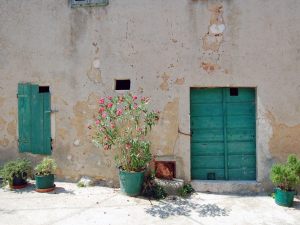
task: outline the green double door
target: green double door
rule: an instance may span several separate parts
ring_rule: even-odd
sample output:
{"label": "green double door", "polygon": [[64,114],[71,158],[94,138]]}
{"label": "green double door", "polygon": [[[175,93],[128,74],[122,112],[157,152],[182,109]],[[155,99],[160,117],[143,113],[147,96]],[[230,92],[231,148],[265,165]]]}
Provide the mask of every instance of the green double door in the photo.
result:
{"label": "green double door", "polygon": [[190,120],[191,130],[191,178],[198,180],[256,180],[256,113],[255,88],[200,88],[198,89],[191,89],[190,96],[190,108],[191,116]]}

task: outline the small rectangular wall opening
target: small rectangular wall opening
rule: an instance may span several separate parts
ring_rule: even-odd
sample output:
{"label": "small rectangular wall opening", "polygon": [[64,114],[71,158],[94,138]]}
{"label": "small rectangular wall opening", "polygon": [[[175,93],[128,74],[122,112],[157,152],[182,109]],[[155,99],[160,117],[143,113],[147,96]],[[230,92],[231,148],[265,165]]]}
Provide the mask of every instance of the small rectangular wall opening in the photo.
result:
{"label": "small rectangular wall opening", "polygon": [[39,86],[39,93],[49,93],[49,86]]}
{"label": "small rectangular wall opening", "polygon": [[123,80],[115,80],[115,90],[130,90],[131,84],[131,83],[130,79],[125,79]]}
{"label": "small rectangular wall opening", "polygon": [[155,161],[155,175],[157,178],[166,179],[170,180],[176,177],[176,165],[175,161]]}
{"label": "small rectangular wall opening", "polygon": [[238,88],[230,88],[230,96],[238,96],[239,95]]}

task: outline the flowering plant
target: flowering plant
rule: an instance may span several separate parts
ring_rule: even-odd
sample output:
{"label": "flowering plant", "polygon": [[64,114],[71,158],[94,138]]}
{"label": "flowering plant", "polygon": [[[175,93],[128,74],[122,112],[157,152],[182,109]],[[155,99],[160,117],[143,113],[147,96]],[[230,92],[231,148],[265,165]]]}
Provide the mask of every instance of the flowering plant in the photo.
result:
{"label": "flowering plant", "polygon": [[93,139],[93,143],[98,147],[103,147],[105,151],[113,148],[115,152],[115,158],[117,166],[121,169],[127,171],[143,171],[152,158],[152,155],[150,151],[150,142],[145,138],[151,129],[157,122],[159,118],[159,113],[148,109],[149,98],[145,97],[139,98],[127,92],[127,94],[113,97],[101,98],[99,101],[99,109],[95,124],[95,133]]}

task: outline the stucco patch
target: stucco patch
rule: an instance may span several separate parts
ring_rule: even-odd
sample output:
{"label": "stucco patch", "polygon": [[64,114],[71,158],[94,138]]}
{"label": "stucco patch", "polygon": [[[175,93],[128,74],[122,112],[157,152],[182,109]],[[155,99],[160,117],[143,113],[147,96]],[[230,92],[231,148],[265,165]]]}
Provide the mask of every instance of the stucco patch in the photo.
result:
{"label": "stucco patch", "polygon": [[10,122],[9,122],[7,126],[7,130],[8,134],[12,136],[16,136],[16,132],[17,134],[16,129],[16,121],[12,121]]}
{"label": "stucco patch", "polygon": [[277,160],[280,161],[284,161],[286,160],[288,155],[291,154],[296,154],[300,157],[300,140],[299,136],[300,132],[300,124],[299,124],[295,126],[286,126],[288,125],[282,123],[278,123],[273,115],[269,112],[267,115],[268,118],[271,122],[272,127],[273,131],[273,134],[269,142],[269,147],[271,155]]}
{"label": "stucco patch", "polygon": [[153,132],[151,132],[150,138],[152,141],[152,150],[155,155],[173,155],[174,153],[174,147],[176,143],[176,141],[178,137],[178,131],[179,123],[178,125],[179,107],[179,100],[180,99],[176,98],[172,102],[168,102],[164,108],[164,109],[160,116],[159,125],[155,126]]}
{"label": "stucco patch", "polygon": [[160,86],[160,89],[164,91],[168,91],[169,90],[169,86],[168,81],[170,77],[170,75],[166,73],[162,73],[164,74],[160,77],[164,80],[163,81]]}

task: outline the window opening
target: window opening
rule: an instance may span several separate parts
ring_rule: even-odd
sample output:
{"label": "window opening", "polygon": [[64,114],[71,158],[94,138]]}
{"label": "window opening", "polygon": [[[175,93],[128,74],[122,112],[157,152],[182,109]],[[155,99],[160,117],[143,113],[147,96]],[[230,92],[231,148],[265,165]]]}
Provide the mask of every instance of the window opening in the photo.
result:
{"label": "window opening", "polygon": [[128,79],[124,80],[115,80],[115,90],[130,90],[131,83],[132,82]]}

